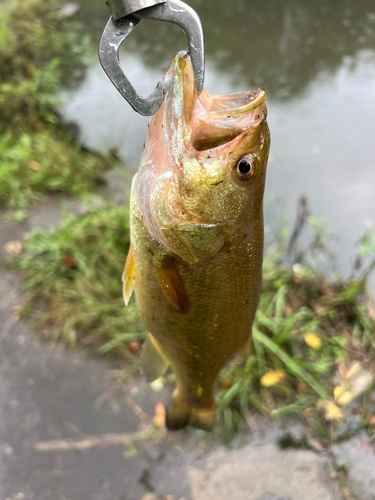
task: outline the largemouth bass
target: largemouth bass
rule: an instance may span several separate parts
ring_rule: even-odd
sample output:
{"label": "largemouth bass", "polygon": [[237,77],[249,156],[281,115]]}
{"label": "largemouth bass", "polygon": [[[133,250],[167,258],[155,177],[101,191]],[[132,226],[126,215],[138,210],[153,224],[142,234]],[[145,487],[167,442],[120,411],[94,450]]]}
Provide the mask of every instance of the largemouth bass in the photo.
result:
{"label": "largemouth bass", "polygon": [[188,53],[179,52],[164,79],[166,90],[164,102],[149,123],[139,170],[133,181],[131,199],[131,245],[124,273],[124,297],[127,304],[134,287],[140,318],[150,333],[143,346],[142,361],[143,373],[149,382],[161,376],[169,364],[175,373],[177,384],[166,412],[166,425],[169,430],[179,429],[188,424],[205,430],[212,426],[215,414],[213,387],[221,369],[231,361],[244,362],[249,355],[251,331],[261,289],[263,249],[263,201],[270,136],[266,120],[265,91],[261,89],[241,93],[213,96],[204,90],[198,98],[192,65]]}

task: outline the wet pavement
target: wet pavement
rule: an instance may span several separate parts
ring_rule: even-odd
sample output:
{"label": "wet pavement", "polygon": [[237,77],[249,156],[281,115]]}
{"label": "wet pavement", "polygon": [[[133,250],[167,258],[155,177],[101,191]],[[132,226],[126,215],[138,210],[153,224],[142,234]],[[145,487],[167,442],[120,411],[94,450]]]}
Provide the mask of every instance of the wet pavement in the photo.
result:
{"label": "wet pavement", "polygon": [[[214,437],[192,429],[170,434],[161,429],[148,439],[109,446],[79,450],[37,452],[34,448],[37,442],[73,438],[79,440],[110,433],[129,433],[129,439],[140,435],[136,431],[151,427],[156,405],[159,401],[166,402],[167,394],[153,392],[141,379],[131,380],[121,387],[111,374],[119,365],[100,359],[89,358],[83,353],[45,344],[17,316],[17,307],[23,303],[18,276],[5,265],[0,277],[0,500],[140,500],[148,493],[150,499],[171,495],[176,500],[246,499],[251,500],[330,500],[356,498],[363,500],[375,499],[375,447],[366,434],[334,447],[334,457],[305,449],[281,449],[277,443],[286,432],[304,432],[303,426],[294,422],[283,427],[255,414],[251,423],[252,432],[238,438],[228,448]],[[3,249],[8,241],[22,240],[23,234],[35,227],[52,227],[62,219],[61,202],[73,210],[82,210],[82,206],[71,200],[55,196],[35,209],[29,220],[21,224],[0,222],[0,247],[2,264],[6,264],[7,254]],[[343,464],[348,477],[348,481],[338,469]],[[112,173],[108,176],[118,186],[116,174]]]}

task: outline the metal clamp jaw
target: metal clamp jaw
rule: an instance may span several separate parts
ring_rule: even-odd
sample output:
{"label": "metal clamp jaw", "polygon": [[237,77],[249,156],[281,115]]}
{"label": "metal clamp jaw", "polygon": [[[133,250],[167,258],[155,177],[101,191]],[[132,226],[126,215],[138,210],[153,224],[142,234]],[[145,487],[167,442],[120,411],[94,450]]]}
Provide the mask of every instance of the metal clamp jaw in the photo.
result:
{"label": "metal clamp jaw", "polygon": [[[205,65],[204,54],[204,43],[203,32],[200,20],[195,11],[180,0],[108,0],[108,4],[112,11],[112,15],[103,32],[99,45],[99,59],[105,72],[119,92],[138,113],[147,116],[153,115],[159,108],[164,98],[164,84],[160,81],[151,95],[145,98],[139,95],[121,69],[119,62],[119,50],[120,46],[142,19],[146,19],[171,23],[180,26],[187,35],[190,55],[195,75],[198,94],[203,90]],[[146,4],[153,6],[139,7]],[[128,13],[123,17],[124,12]]]}
{"label": "metal clamp jaw", "polygon": [[111,12],[112,18],[116,21],[124,17],[134,13],[142,9],[150,7],[161,3],[165,3],[167,0],[107,0],[107,4]]}

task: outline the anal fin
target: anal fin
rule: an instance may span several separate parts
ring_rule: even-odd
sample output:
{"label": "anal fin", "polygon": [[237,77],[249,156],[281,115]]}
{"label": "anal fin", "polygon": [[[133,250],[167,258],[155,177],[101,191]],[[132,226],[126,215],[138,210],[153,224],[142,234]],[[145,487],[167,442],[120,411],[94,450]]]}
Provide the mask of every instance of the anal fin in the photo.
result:
{"label": "anal fin", "polygon": [[141,355],[142,371],[145,378],[148,383],[151,383],[162,375],[168,367],[169,363],[158,347],[156,339],[149,333],[144,343]]}
{"label": "anal fin", "polygon": [[183,313],[187,313],[189,309],[189,299],[181,277],[175,266],[174,262],[170,260],[171,261],[166,261],[161,265],[154,265],[154,271],[158,281],[165,296],[169,303],[176,309]]}
{"label": "anal fin", "polygon": [[131,245],[130,245],[128,254],[122,278],[123,284],[123,294],[125,305],[128,305],[129,301],[134,289],[135,264],[134,257],[134,253]]}
{"label": "anal fin", "polygon": [[231,362],[230,364],[235,365],[244,365],[250,355],[251,349],[251,339],[249,336],[249,338],[244,345],[240,351]]}

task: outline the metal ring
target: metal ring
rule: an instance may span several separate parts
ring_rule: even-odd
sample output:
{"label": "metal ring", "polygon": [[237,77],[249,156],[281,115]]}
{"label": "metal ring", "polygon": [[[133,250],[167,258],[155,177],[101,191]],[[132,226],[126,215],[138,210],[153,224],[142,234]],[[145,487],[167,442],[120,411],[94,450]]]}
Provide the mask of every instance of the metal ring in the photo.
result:
{"label": "metal ring", "polygon": [[153,115],[158,110],[164,99],[164,87],[163,82],[159,82],[151,95],[145,98],[139,95],[121,69],[119,62],[119,50],[120,46],[142,19],[161,21],[176,24],[182,28],[187,35],[190,55],[195,75],[198,96],[203,89],[205,64],[204,57],[204,43],[203,32],[200,20],[195,11],[187,5],[179,0],[170,0],[166,2],[143,9],[134,14],[115,21],[111,16],[104,30],[99,45],[99,59],[105,72],[119,92],[138,113],[147,116]]}

